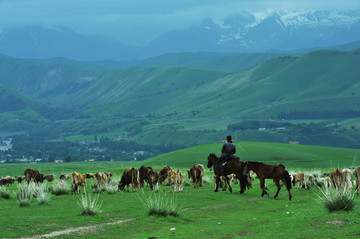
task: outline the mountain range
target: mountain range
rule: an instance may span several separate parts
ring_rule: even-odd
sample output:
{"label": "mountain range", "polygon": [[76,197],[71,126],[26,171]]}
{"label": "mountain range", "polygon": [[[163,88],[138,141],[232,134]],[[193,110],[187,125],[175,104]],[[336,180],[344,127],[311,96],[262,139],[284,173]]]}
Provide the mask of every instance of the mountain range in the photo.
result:
{"label": "mountain range", "polygon": [[145,46],[133,46],[131,42],[122,42],[103,36],[84,36],[65,26],[55,26],[51,28],[46,28],[39,26],[32,26],[10,29],[1,29],[0,34],[0,53],[18,58],[49,58],[60,57],[86,61],[143,59],[167,53],[190,52],[216,52],[241,53],[298,51],[298,49],[325,48],[336,45],[341,45],[360,40],[360,11],[298,11],[245,12],[220,20],[213,18],[205,19],[199,24],[185,29],[169,31],[152,40]]}

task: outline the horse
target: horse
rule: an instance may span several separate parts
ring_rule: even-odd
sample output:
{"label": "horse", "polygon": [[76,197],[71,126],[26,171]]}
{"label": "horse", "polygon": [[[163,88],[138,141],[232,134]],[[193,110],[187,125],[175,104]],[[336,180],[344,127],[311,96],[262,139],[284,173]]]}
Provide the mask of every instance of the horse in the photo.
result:
{"label": "horse", "polygon": [[290,190],[292,186],[291,185],[291,179],[289,173],[285,170],[283,166],[279,165],[270,165],[258,162],[256,162],[248,161],[244,163],[245,165],[245,171],[248,172],[251,170],[255,172],[259,178],[260,180],[260,186],[262,190],[262,196],[263,198],[264,194],[269,195],[269,193],[264,189],[265,185],[265,180],[266,178],[270,179],[274,179],[273,180],[277,187],[277,191],[275,195],[274,194],[274,199],[276,199],[281,188],[279,181],[281,180],[286,183],[285,184],[287,188],[289,195],[289,200],[291,200],[292,196]]}
{"label": "horse", "polygon": [[223,173],[219,173],[218,165],[217,161],[220,159],[214,154],[209,154],[208,159],[207,167],[209,168],[214,167],[215,176],[216,182],[216,186],[214,192],[218,192],[219,184],[220,180],[220,176],[225,176],[226,180],[226,184],[227,183],[229,187],[229,191],[232,192],[232,189],[228,179],[226,176],[230,174],[234,173],[236,176],[240,181],[240,194],[244,193],[247,185],[249,189],[250,187],[247,180],[247,176],[243,174],[244,170],[244,164],[238,159],[232,159],[228,164],[226,168]]}

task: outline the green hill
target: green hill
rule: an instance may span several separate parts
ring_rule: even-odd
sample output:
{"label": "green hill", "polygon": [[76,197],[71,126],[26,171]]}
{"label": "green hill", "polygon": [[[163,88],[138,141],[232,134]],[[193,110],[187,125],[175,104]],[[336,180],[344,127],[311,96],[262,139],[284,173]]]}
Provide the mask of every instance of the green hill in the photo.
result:
{"label": "green hill", "polygon": [[[349,149],[329,147],[289,144],[271,143],[255,142],[245,142],[234,142],[237,146],[237,154],[242,161],[257,161],[270,164],[283,163],[286,167],[293,168],[333,168],[338,167],[342,168],[349,167],[349,168],[360,165],[360,149]],[[172,167],[188,168],[195,164],[207,164],[207,158],[210,153],[214,153],[219,156],[221,153],[222,143],[212,143],[210,144],[205,144],[156,156],[141,163],[145,165],[162,167],[168,165]]]}

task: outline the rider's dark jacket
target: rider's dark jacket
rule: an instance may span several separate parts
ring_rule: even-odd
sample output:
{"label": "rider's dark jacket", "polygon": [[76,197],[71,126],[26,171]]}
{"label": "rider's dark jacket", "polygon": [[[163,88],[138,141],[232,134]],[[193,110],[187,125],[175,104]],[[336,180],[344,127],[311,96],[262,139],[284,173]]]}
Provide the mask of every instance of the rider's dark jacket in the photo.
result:
{"label": "rider's dark jacket", "polygon": [[225,161],[229,161],[234,158],[239,158],[233,155],[236,153],[236,148],[234,143],[230,142],[225,142],[221,150],[222,153],[219,160],[220,162],[221,163]]}

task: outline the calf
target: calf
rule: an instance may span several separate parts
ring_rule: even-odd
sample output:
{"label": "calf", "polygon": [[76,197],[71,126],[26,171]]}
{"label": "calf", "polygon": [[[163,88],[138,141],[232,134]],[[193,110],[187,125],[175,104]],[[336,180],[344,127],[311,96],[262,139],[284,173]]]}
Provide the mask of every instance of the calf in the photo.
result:
{"label": "calf", "polygon": [[304,173],[297,173],[299,174],[295,174],[294,173],[292,182],[295,187],[296,182],[297,183],[299,183],[298,186],[300,187],[307,188],[307,187],[305,179]]}
{"label": "calf", "polygon": [[121,179],[119,182],[118,187],[119,191],[123,191],[127,186],[127,190],[129,193],[129,188],[131,184],[132,190],[134,192],[136,192],[136,188],[140,187],[139,186],[139,172],[136,168],[132,167],[133,168],[129,168],[124,171]]}
{"label": "calf", "polygon": [[72,182],[71,186],[72,190],[72,195],[74,192],[78,194],[80,193],[80,185],[83,189],[83,194],[87,193],[85,191],[85,189],[86,175],[80,174],[82,173],[74,172],[73,172],[71,176],[72,178]]}
{"label": "calf", "polygon": [[30,169],[26,169],[24,172],[25,179],[28,185],[31,181],[33,181],[37,184],[39,182],[43,183],[42,182],[44,181],[44,177],[43,174],[39,173],[39,171]]}

